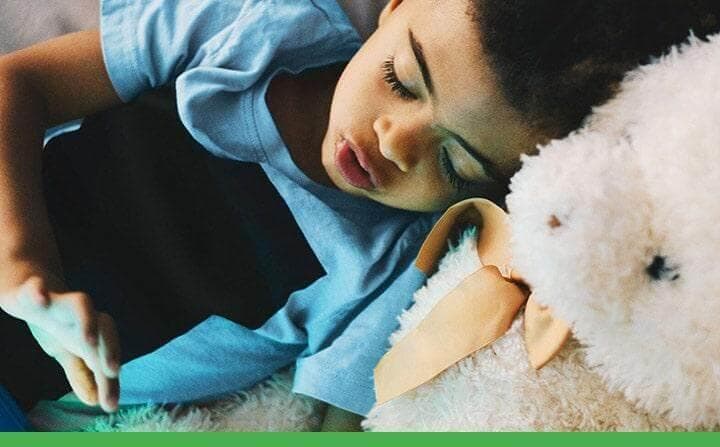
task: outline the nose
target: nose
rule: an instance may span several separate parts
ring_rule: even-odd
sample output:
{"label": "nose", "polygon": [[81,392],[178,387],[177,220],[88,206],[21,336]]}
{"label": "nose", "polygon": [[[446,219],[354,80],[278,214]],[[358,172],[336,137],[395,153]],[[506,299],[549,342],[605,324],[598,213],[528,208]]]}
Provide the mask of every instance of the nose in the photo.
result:
{"label": "nose", "polygon": [[377,136],[381,154],[387,159],[392,162],[403,172],[409,172],[426,156],[426,152],[430,146],[428,136],[428,126],[419,119],[394,119],[388,115],[382,115],[374,121],[373,128]]}

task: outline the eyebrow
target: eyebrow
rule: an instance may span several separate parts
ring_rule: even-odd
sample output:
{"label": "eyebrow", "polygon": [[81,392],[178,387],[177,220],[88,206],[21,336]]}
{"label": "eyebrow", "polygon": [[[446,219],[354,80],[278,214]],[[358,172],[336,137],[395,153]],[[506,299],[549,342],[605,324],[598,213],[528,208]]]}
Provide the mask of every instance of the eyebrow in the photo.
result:
{"label": "eyebrow", "polygon": [[434,88],[432,78],[429,71],[424,52],[422,46],[416,39],[414,35],[410,29],[409,31],[409,37],[413,53],[418,64],[420,68],[425,86],[430,95],[434,95]]}

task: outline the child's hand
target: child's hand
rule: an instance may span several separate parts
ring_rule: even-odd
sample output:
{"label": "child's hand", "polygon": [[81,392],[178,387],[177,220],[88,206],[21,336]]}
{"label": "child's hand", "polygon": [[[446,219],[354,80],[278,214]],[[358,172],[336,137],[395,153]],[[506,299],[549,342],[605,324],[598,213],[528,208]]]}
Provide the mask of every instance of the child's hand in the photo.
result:
{"label": "child's hand", "polygon": [[119,393],[118,377],[120,356],[118,338],[113,319],[107,314],[96,312],[89,297],[85,294],[77,292],[66,292],[62,282],[47,274],[48,281],[36,275],[28,278],[18,287],[7,289],[0,293],[0,308],[12,316],[24,320],[28,324],[33,335],[46,353],[57,360],[63,368],[70,384],[79,399],[89,405],[100,404],[104,411],[116,411]]}

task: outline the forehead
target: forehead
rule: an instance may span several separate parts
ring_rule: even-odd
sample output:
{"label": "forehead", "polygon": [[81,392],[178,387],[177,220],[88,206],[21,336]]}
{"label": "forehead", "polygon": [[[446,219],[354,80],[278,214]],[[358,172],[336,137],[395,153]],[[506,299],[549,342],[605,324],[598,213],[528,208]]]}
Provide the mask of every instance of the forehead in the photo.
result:
{"label": "forehead", "polygon": [[408,0],[407,26],[421,46],[434,84],[438,117],[458,121],[465,127],[481,125],[486,122],[488,113],[498,105],[500,97],[496,82],[487,58],[482,48],[480,33],[474,21],[470,8],[470,2],[466,0]]}
{"label": "forehead", "polygon": [[488,93],[493,76],[482,47],[479,29],[475,23],[467,0],[445,0],[441,1],[411,0],[408,3],[407,25],[423,49],[431,72],[440,90],[437,96],[452,96],[458,90],[463,90],[464,86],[474,85],[481,90],[477,93]]}

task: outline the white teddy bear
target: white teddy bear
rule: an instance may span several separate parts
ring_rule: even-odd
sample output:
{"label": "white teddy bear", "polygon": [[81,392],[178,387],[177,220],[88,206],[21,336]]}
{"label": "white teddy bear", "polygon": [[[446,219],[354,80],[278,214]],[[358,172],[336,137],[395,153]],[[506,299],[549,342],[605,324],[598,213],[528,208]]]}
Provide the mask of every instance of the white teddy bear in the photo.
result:
{"label": "white teddy bear", "polygon": [[[523,314],[519,313],[506,335],[455,364],[430,381],[374,408],[363,425],[368,430],[649,430],[716,429],[720,423],[720,268],[717,258],[720,248],[720,105],[720,35],[706,42],[695,39],[651,64],[629,73],[615,99],[597,109],[582,130],[542,148],[537,156],[526,157],[519,173],[513,178],[508,203],[512,240],[512,265],[532,289],[535,299],[572,328],[572,337],[551,361],[538,370],[531,367],[524,341]],[[443,260],[439,270],[415,296],[416,304],[401,317],[401,328],[390,340],[395,345],[415,329],[439,301],[458,283],[481,266],[473,237],[467,238]]]}

